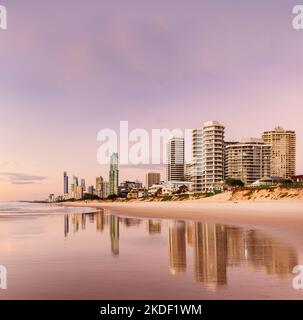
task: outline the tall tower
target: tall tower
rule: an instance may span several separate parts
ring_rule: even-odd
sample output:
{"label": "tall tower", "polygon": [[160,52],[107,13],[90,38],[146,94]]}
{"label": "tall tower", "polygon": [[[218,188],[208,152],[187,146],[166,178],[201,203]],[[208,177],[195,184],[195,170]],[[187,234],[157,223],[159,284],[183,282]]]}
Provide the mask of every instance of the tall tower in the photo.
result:
{"label": "tall tower", "polygon": [[110,162],[109,180],[110,186],[110,194],[113,195],[117,195],[118,193],[119,178],[118,153],[114,153],[111,155]]}
{"label": "tall tower", "polygon": [[202,146],[202,191],[206,191],[210,190],[223,181],[224,177],[224,135],[225,127],[216,121],[210,121],[205,123],[204,122],[202,137],[203,141]]}
{"label": "tall tower", "polygon": [[68,182],[68,177],[67,172],[64,172],[64,194],[68,194],[69,193]]}
{"label": "tall tower", "polygon": [[168,154],[167,161],[168,159],[167,166],[167,180],[168,182],[173,181],[184,181],[185,175],[185,165],[184,142],[184,138],[174,137],[173,137],[169,139],[167,147],[167,156]]}
{"label": "tall tower", "polygon": [[282,127],[277,127],[271,131],[267,131],[263,133],[262,138],[264,142],[272,146],[271,153],[271,175],[287,179],[288,178],[296,174],[296,135],[295,131],[284,130]]}
{"label": "tall tower", "polygon": [[97,178],[96,176],[96,185],[95,187],[96,193],[99,198],[103,198],[104,196],[104,183],[103,178],[102,176],[98,176]]}

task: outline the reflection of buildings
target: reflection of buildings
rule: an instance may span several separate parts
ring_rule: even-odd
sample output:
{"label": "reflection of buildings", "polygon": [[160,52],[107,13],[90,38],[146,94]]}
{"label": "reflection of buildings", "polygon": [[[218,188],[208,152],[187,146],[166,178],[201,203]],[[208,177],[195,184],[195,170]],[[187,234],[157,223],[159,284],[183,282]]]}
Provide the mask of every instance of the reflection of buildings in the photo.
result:
{"label": "reflection of buildings", "polygon": [[[185,272],[187,268],[187,260],[186,245],[193,247],[193,257],[194,261],[193,268],[196,282],[202,283],[209,289],[214,290],[227,283],[227,267],[233,267],[242,268],[254,271],[265,271],[269,274],[274,274],[280,277],[291,274],[294,266],[298,264],[298,260],[294,249],[267,236],[260,231],[250,230],[211,223],[193,222],[186,223],[181,221],[170,221],[168,231],[169,239],[169,268],[172,274]],[[76,214],[64,215],[64,236],[67,237],[72,229],[75,232],[83,232],[86,228],[90,228],[93,232],[101,232],[108,227],[111,244],[111,249],[113,256],[119,256],[119,233],[120,224],[127,236],[128,232],[135,232],[138,230],[128,231],[131,226],[142,231],[142,220],[129,218],[120,218],[113,215],[109,215],[107,210],[100,210],[96,213]],[[163,229],[162,220],[146,220],[146,226],[149,234],[160,234]],[[155,245],[159,244],[157,241]]]}
{"label": "reflection of buildings", "polygon": [[108,215],[105,215],[104,212],[100,211],[96,214],[96,230],[102,232],[103,232],[103,231],[105,227],[108,223]]}
{"label": "reflection of buildings", "polygon": [[147,224],[148,232],[150,235],[155,234],[160,234],[161,232],[161,221],[159,220],[148,220]]}
{"label": "reflection of buildings", "polygon": [[292,273],[293,267],[298,264],[296,254],[294,250],[288,246],[282,245],[274,240],[264,236],[261,232],[253,230],[245,232],[241,232],[245,234],[245,259],[246,264],[250,267],[259,268],[265,268],[268,274],[276,274],[282,276]]}
{"label": "reflection of buildings", "polygon": [[119,217],[112,215],[110,217],[110,229],[111,247],[112,253],[114,256],[118,256],[119,254]]}
{"label": "reflection of buildings", "polygon": [[141,220],[140,219],[128,218],[120,218],[121,222],[124,223],[124,224],[126,227],[139,226],[141,222]]}
{"label": "reflection of buildings", "polygon": [[170,222],[169,229],[169,263],[171,274],[175,274],[186,271],[186,226],[185,222],[177,221],[173,221],[175,222]]}
{"label": "reflection of buildings", "polygon": [[213,224],[204,224],[199,222],[193,224],[193,232],[190,226],[187,227],[187,240],[188,244],[193,237],[195,278],[197,282],[204,282],[209,289],[216,289],[218,286],[227,284],[227,266],[241,266],[253,269],[265,269],[268,274],[276,274],[280,276],[291,273],[294,266],[298,264],[296,253],[292,248],[282,245],[258,231],[250,230],[246,230],[239,228]]}
{"label": "reflection of buildings", "polygon": [[226,241],[227,240],[225,227],[220,225],[210,224],[204,224],[199,222],[194,225],[193,235],[194,241],[194,266],[195,278],[197,282],[204,282],[208,288],[215,289],[219,285],[223,285],[227,283],[226,256],[227,256]]}
{"label": "reflection of buildings", "polygon": [[69,215],[64,215],[64,235],[66,238],[69,232]]}

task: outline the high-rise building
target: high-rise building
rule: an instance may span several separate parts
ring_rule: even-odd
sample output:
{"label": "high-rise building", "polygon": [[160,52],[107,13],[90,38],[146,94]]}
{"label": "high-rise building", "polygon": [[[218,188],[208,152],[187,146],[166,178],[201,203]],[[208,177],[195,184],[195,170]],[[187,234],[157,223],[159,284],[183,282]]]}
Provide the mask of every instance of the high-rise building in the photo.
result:
{"label": "high-rise building", "polygon": [[110,162],[109,180],[110,186],[110,194],[112,195],[116,195],[118,194],[119,178],[119,172],[118,157],[118,153],[114,153],[111,155]]}
{"label": "high-rise building", "polygon": [[69,193],[68,182],[68,177],[67,172],[64,172],[64,194],[68,194]]}
{"label": "high-rise building", "polygon": [[95,188],[96,194],[99,198],[103,198],[104,196],[104,186],[103,181],[104,181],[102,176],[98,176],[97,178],[96,176],[96,184]]}
{"label": "high-rise building", "polygon": [[77,191],[77,187],[79,186],[78,177],[74,176],[73,177],[73,182],[72,186],[74,187],[71,188],[71,192],[72,192],[76,193]]}
{"label": "high-rise building", "polygon": [[104,194],[103,197],[106,198],[110,195],[110,185],[108,181],[104,181],[103,184],[103,190]]}
{"label": "high-rise building", "polygon": [[194,193],[198,193],[202,191],[202,185],[203,157],[203,129],[201,128],[197,128],[199,129],[194,129],[192,133],[192,161],[189,167],[190,173],[190,180],[192,183],[192,190]]}
{"label": "high-rise building", "polygon": [[225,129],[223,125],[216,121],[210,121],[205,123],[204,123],[202,131],[202,191],[207,191],[212,189],[218,185],[223,182],[224,176],[224,131]]}
{"label": "high-rise building", "polygon": [[146,174],[146,187],[149,188],[153,185],[157,185],[159,184],[161,180],[161,176],[160,173],[150,172]]}
{"label": "high-rise building", "polygon": [[243,139],[239,142],[235,143],[227,143],[225,147],[225,178],[230,178],[239,179],[243,181],[246,185],[251,184],[265,176],[270,176],[270,168],[271,150],[271,146],[267,144],[261,139]]}
{"label": "high-rise building", "polygon": [[87,193],[93,195],[94,193],[94,186],[89,186],[88,189]]}
{"label": "high-rise building", "polygon": [[83,190],[84,193],[86,190],[86,186],[85,179],[81,179],[81,186]]}
{"label": "high-rise building", "polygon": [[273,130],[264,132],[262,138],[266,144],[271,145],[271,175],[283,178],[288,178],[296,174],[296,135],[295,131],[285,130],[281,127],[277,127]]}
{"label": "high-rise building", "polygon": [[185,177],[185,169],[184,138],[174,137],[173,137],[169,139],[167,147],[167,180],[168,182],[173,181],[184,181]]}

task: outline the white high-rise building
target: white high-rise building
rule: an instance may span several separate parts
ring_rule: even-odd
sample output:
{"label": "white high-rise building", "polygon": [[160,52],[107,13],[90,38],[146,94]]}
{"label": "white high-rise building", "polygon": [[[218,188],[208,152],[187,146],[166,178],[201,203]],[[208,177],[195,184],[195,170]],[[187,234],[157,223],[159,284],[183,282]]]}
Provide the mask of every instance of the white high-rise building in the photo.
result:
{"label": "white high-rise building", "polygon": [[224,135],[225,127],[216,121],[211,121],[204,123],[202,130],[202,191],[206,191],[211,190],[215,187],[222,183],[224,179]]}
{"label": "white high-rise building", "polygon": [[189,165],[191,178],[190,180],[192,183],[192,190],[195,194],[196,193],[202,192],[202,172],[203,166],[202,168],[203,162],[202,163],[203,155],[203,129],[201,128],[197,128],[199,129],[194,129],[192,133],[192,161],[190,167]]}
{"label": "white high-rise building", "polygon": [[168,182],[173,181],[184,181],[185,179],[185,157],[184,138],[174,137],[173,137],[169,139],[167,147],[167,180]]}

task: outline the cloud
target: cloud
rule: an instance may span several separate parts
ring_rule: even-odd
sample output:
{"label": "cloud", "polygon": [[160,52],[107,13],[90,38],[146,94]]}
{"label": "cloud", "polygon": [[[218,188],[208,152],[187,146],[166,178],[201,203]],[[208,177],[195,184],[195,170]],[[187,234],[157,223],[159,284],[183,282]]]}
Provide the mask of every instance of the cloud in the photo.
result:
{"label": "cloud", "polygon": [[5,181],[15,185],[24,185],[33,184],[37,183],[46,179],[48,177],[43,176],[31,175],[22,173],[12,172],[0,172],[0,181]]}

